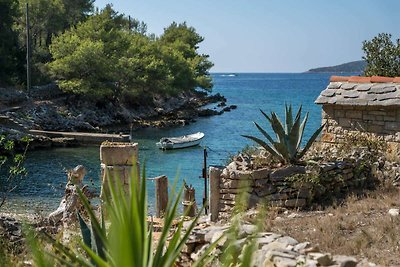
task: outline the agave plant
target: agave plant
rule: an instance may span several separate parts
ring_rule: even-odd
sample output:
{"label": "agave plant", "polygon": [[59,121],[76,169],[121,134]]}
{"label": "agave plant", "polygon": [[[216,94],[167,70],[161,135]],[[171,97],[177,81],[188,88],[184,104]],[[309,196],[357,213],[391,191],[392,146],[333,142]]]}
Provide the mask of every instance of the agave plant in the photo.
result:
{"label": "agave plant", "polygon": [[[117,178],[115,185],[108,181],[109,193],[106,197],[104,206],[105,216],[101,215],[100,219],[95,215],[87,199],[82,192],[78,190],[79,196],[90,219],[90,223],[86,223],[82,217],[78,214],[82,237],[82,241],[79,250],[71,249],[57,241],[52,241],[57,253],[44,254],[35,242],[31,243],[33,255],[36,266],[101,266],[105,267],[114,266],[141,266],[145,267],[156,266],[175,266],[176,262],[185,243],[196,224],[201,212],[197,215],[184,232],[183,219],[178,220],[178,209],[183,187],[176,193],[176,181],[171,190],[171,196],[164,217],[162,230],[157,241],[153,239],[153,224],[148,221],[146,183],[143,178],[139,188],[136,183],[131,183],[128,197],[123,189]],[[138,181],[134,177],[136,172],[134,171],[131,181]],[[144,170],[141,177],[146,177]],[[104,216],[108,224],[105,224]],[[201,260],[207,256],[206,254]]]}
{"label": "agave plant", "polygon": [[254,123],[257,128],[267,140],[269,143],[266,142],[254,136],[242,135],[244,137],[253,140],[264,148],[276,158],[283,163],[297,164],[304,155],[319,135],[325,125],[323,125],[315,131],[302,150],[301,146],[304,132],[304,131],[308,118],[309,113],[307,113],[302,121],[301,118],[302,107],[301,105],[294,119],[291,105],[285,105],[285,109],[286,119],[284,125],[274,111],[269,115],[260,110],[269,123],[276,136],[277,141],[273,139],[260,125],[255,122]]}

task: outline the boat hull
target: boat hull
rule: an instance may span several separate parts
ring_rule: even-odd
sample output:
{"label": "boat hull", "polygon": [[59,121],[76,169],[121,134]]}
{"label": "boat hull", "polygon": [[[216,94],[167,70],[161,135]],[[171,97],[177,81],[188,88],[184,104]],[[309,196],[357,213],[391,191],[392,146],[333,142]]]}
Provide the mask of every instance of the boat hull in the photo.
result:
{"label": "boat hull", "polygon": [[157,147],[164,150],[177,149],[187,148],[189,147],[198,146],[203,138],[204,134],[199,132],[195,134],[186,136],[179,137],[163,138],[159,141],[161,142],[156,143]]}
{"label": "boat hull", "polygon": [[173,144],[165,143],[164,144],[159,142],[155,144],[161,149],[168,149],[166,150],[175,149],[179,149],[191,147],[197,146],[200,144],[201,140],[196,140],[198,141],[194,141],[185,143],[177,143]]}

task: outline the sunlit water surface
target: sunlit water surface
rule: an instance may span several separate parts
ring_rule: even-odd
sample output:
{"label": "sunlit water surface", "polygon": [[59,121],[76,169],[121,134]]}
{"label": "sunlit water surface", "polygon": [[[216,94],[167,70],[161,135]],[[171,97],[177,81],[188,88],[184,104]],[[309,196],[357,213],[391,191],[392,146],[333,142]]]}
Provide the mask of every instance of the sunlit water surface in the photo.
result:
{"label": "sunlit water surface", "polygon": [[[172,183],[175,177],[178,177],[178,185],[182,185],[183,178],[195,187],[197,202],[201,203],[204,185],[203,180],[199,178],[202,172],[203,156],[203,146],[208,146],[208,165],[224,165],[229,156],[239,151],[247,144],[252,143],[239,135],[244,134],[259,135],[251,121],[256,121],[265,126],[266,122],[261,115],[259,109],[266,111],[275,111],[282,117],[285,103],[292,103],[296,108],[302,103],[303,110],[310,113],[304,138],[308,138],[311,134],[321,124],[321,108],[313,103],[320,91],[326,88],[331,74],[239,74],[233,77],[221,74],[213,74],[214,86],[213,93],[220,93],[226,97],[229,105],[238,105],[237,109],[219,116],[198,119],[195,123],[182,127],[163,129],[143,129],[133,133],[134,141],[139,143],[140,149],[139,155],[141,163],[145,162],[146,166],[147,177],[154,177],[160,175],[167,175]],[[85,166],[89,172],[84,180],[99,192],[100,184],[99,180],[100,172],[99,147],[80,147],[78,148],[62,148],[29,152],[26,164],[29,175],[8,200],[7,205],[2,209],[19,213],[33,213],[38,212],[47,213],[57,207],[63,194],[66,178],[65,170],[80,164]],[[206,133],[201,146],[179,150],[161,151],[154,145],[160,138],[166,136],[177,136],[193,133],[199,131]],[[148,180],[149,212],[154,213],[154,183]]]}

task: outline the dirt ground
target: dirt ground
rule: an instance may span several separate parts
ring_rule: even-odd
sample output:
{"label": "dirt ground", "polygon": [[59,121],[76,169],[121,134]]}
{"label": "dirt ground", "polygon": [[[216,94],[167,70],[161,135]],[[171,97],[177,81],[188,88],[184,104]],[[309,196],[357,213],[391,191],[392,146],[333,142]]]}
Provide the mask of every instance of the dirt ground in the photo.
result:
{"label": "dirt ground", "polygon": [[291,236],[301,242],[308,241],[318,246],[321,251],[328,252],[333,254],[355,256],[360,259],[366,258],[371,262],[385,266],[400,266],[400,216],[392,216],[388,214],[389,209],[400,208],[400,189],[393,187],[385,187],[369,193],[363,196],[352,196],[343,201],[328,208],[314,211],[293,211],[280,213],[276,211],[271,211],[265,224],[265,228],[270,231]]}

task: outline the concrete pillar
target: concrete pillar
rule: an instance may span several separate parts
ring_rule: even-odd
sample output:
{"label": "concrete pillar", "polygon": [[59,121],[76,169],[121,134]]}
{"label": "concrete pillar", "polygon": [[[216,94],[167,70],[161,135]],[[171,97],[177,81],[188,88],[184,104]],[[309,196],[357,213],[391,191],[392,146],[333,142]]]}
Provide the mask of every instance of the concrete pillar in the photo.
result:
{"label": "concrete pillar", "polygon": [[216,221],[218,220],[219,211],[220,207],[219,208],[220,196],[220,178],[222,173],[223,167],[219,166],[211,166],[209,169],[209,178],[210,182],[209,189],[209,204],[211,216],[211,221],[215,222]]}
{"label": "concrete pillar", "polygon": [[[104,142],[100,147],[101,172],[102,186],[100,195],[102,199],[109,192],[107,191],[109,179],[114,186],[120,184],[123,188],[124,192],[128,195],[131,182],[138,188],[140,184],[140,169],[138,159],[138,143],[122,143]],[[119,179],[119,183],[115,182]]]}

